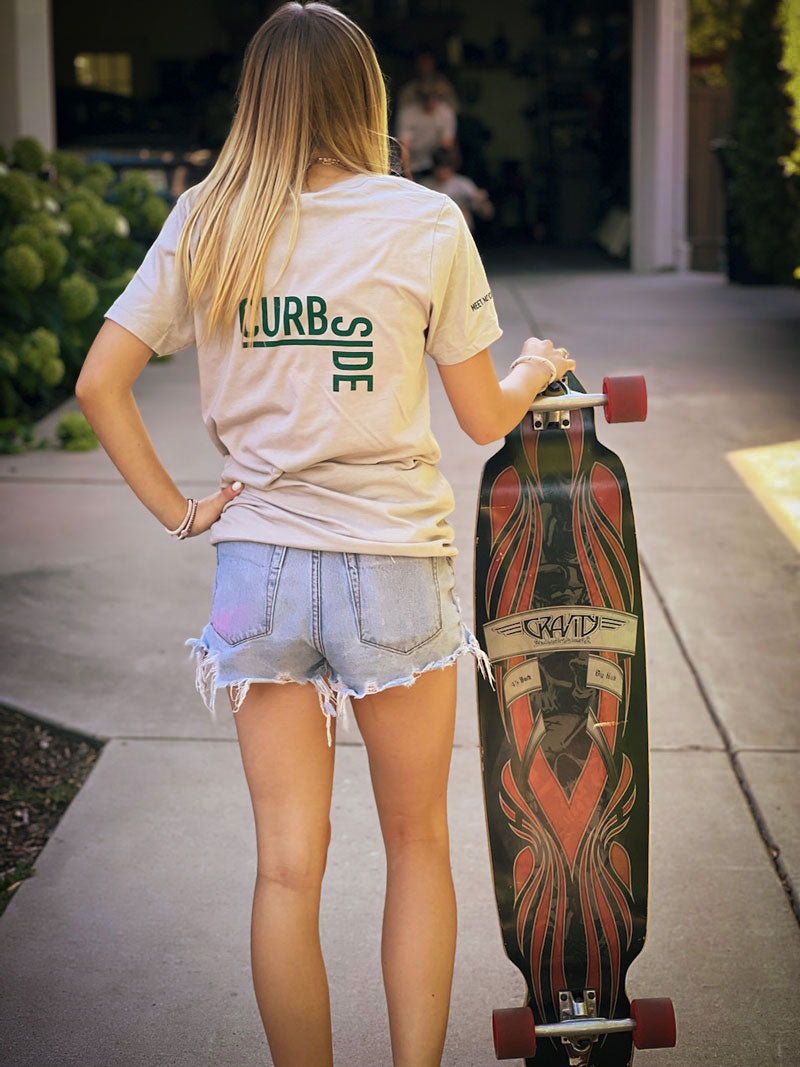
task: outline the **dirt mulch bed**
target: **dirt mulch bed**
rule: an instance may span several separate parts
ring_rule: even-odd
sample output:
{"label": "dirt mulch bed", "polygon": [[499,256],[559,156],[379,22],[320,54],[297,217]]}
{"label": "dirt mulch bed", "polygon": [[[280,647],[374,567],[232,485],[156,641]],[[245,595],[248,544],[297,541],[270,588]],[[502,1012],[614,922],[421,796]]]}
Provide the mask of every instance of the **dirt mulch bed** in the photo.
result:
{"label": "dirt mulch bed", "polygon": [[12,895],[25,879],[35,874],[34,862],[98,758],[105,743],[51,725],[0,704],[0,915],[4,911]]}

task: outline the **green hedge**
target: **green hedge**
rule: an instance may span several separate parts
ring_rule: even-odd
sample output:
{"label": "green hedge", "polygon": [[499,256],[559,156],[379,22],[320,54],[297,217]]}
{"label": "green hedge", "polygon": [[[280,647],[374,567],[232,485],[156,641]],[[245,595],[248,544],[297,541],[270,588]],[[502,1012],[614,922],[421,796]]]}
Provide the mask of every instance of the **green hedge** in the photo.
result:
{"label": "green hedge", "polygon": [[[170,212],[170,200],[156,193],[147,176],[133,172],[118,180],[112,168],[101,162],[85,163],[76,156],[59,150],[48,152],[32,137],[18,139],[9,151],[0,145],[0,452],[19,452],[32,443],[31,425],[72,393],[87,352],[103,321],[103,313],[126,286]],[[64,447],[89,447],[92,443],[81,415],[57,434]]]}
{"label": "green hedge", "polygon": [[784,172],[787,177],[800,175],[800,8],[797,4],[797,0],[782,0],[779,22],[780,22],[783,47],[782,69],[786,72],[785,90],[790,100],[789,117],[793,132],[794,143],[791,152],[779,160],[784,168]]}
{"label": "green hedge", "polygon": [[741,33],[730,50],[727,74],[732,93],[731,135],[726,151],[730,177],[728,190],[736,247],[732,250],[739,258],[742,281],[773,284],[793,284],[800,276],[800,169],[796,166],[800,128],[800,85],[797,0],[751,0],[742,12]]}

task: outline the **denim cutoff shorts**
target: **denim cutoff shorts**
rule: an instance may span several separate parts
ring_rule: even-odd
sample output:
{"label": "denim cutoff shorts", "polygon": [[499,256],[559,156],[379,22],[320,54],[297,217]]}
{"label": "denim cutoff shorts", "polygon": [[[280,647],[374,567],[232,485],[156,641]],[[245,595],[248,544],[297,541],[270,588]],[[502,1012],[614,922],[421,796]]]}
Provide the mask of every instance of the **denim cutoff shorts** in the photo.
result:
{"label": "denim cutoff shorts", "polygon": [[196,687],[215,722],[215,690],[228,686],[233,713],[238,711],[252,682],[309,682],[316,687],[331,744],[331,716],[346,719],[348,701],[398,685],[411,686],[422,672],[447,666],[465,653],[474,654],[484,675],[491,678],[488,658],[464,623],[454,588],[455,573],[451,556],[410,557],[311,550],[243,540],[216,542],[216,568],[210,616],[201,636],[185,641],[196,661]]}

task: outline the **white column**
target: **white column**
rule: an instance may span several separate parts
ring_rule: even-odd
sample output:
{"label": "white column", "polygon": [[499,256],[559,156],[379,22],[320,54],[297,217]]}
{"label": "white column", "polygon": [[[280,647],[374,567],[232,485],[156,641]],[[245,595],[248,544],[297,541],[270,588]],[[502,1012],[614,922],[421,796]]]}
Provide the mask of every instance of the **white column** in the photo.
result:
{"label": "white column", "polygon": [[16,137],[35,136],[49,151],[56,145],[54,80],[50,0],[0,0],[0,142],[9,148]]}
{"label": "white column", "polygon": [[633,0],[632,126],[631,142],[631,266],[636,273],[670,269],[687,270],[690,262],[690,247],[686,234],[688,61],[687,52],[687,0]]}

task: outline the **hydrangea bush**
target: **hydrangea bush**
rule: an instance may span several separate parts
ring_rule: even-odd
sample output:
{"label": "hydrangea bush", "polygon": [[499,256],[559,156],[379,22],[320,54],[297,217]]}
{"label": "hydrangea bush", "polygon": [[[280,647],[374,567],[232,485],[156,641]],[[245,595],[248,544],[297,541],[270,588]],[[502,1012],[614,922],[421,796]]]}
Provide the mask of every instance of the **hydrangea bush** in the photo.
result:
{"label": "hydrangea bush", "polygon": [[[85,163],[77,156],[58,150],[47,152],[35,138],[22,137],[9,150],[0,145],[0,452],[17,452],[32,444],[31,425],[72,393],[88,349],[102,323],[103,313],[125,287],[169,214],[170,201],[155,192],[147,176],[133,172],[118,180],[112,168],[101,162]],[[91,447],[93,435],[87,425],[70,426],[58,436],[64,447]]]}

